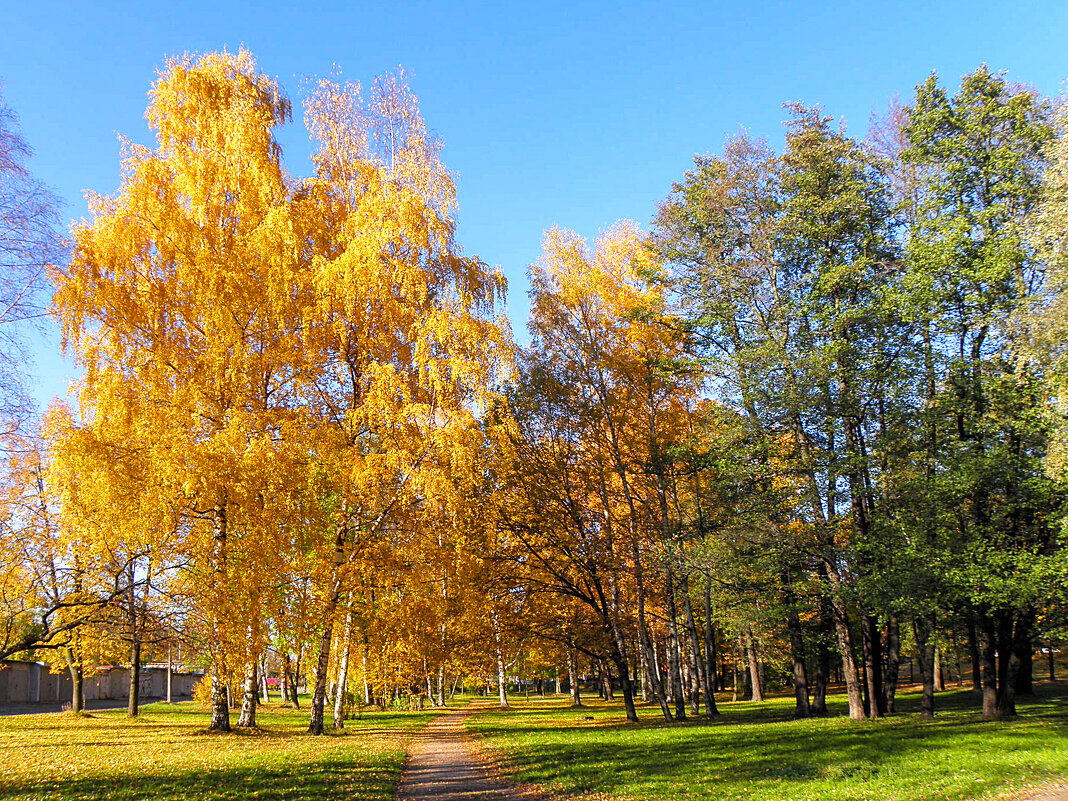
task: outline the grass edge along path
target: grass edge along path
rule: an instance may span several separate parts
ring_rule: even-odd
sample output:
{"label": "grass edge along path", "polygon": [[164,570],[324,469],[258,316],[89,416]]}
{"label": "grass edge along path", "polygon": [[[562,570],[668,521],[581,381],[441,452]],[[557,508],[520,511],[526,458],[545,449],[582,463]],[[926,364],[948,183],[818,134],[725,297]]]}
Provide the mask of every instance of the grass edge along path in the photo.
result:
{"label": "grass edge along path", "polygon": [[571,710],[566,697],[514,701],[512,709],[485,711],[471,716],[466,724],[511,780],[535,786],[557,797],[654,801],[673,799],[766,799],[770,801],[894,801],[1040,798],[1043,792],[1055,792],[1068,776],[1068,686],[1039,684],[1037,697],[1022,700],[1017,721],[983,722],[971,691],[951,691],[939,695],[940,711],[935,721],[925,722],[916,717],[916,693],[901,693],[898,715],[875,721],[853,722],[844,717],[844,700],[832,696],[831,717],[799,721],[792,720],[793,698],[775,698],[763,703],[721,703],[722,715],[715,721],[666,724],[655,719],[656,709],[643,709],[641,724],[626,724],[621,703],[591,699],[583,709]]}
{"label": "grass edge along path", "polygon": [[218,801],[249,798],[264,801],[392,801],[413,733],[441,713],[437,710],[422,712],[364,712],[360,717],[347,721],[345,730],[317,738],[306,734],[308,712],[268,704],[257,712],[260,728],[225,734],[207,733],[205,708],[191,702],[170,705],[159,703],[144,706],[140,718],[128,722],[123,711],[94,711],[82,717],[66,714],[45,714],[0,718],[0,801],[74,801],[78,799],[105,798],[123,801],[154,799],[161,801]]}

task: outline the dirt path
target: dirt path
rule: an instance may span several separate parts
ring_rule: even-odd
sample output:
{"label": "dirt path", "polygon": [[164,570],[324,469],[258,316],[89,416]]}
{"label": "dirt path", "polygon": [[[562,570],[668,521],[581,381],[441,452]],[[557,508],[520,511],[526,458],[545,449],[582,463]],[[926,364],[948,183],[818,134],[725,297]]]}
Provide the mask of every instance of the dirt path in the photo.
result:
{"label": "dirt path", "polygon": [[1068,801],[1068,783],[1056,786],[1049,787],[1042,790],[1025,796],[1021,801]]}
{"label": "dirt path", "polygon": [[397,796],[398,801],[420,801],[425,798],[445,801],[530,801],[531,796],[506,785],[493,777],[477,757],[464,730],[463,721],[471,713],[486,706],[477,704],[470,709],[449,713],[435,719],[413,741],[408,761],[399,782]]}

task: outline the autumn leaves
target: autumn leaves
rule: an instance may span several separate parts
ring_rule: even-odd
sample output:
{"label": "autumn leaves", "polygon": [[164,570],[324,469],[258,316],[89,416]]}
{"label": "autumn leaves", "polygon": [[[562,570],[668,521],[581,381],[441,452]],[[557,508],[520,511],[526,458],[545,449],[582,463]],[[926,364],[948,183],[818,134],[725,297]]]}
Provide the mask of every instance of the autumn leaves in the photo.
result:
{"label": "autumn leaves", "polygon": [[[66,342],[85,368],[80,429],[92,429],[91,448],[129,451],[144,469],[123,480],[126,497],[156,499],[151,517],[117,511],[116,525],[156,561],[177,566],[196,612],[186,621],[213,664],[213,728],[229,729],[225,687],[253,666],[280,624],[275,611],[291,605],[289,585],[310,586],[305,613],[317,647],[311,730],[321,732],[333,633],[359,593],[373,585],[385,542],[399,546],[425,507],[454,506],[438,473],[472,459],[478,450],[476,410],[489,406],[510,352],[503,327],[493,314],[505,286],[501,275],[461,253],[454,240],[454,189],[401,75],[379,78],[365,102],[357,85],[325,80],[312,90],[305,104],[306,124],[316,143],[315,175],[302,179],[286,174],[274,129],[291,118],[291,105],[276,82],[259,72],[248,51],[171,60],[153,90],[147,116],[158,137],[156,147],[126,146],[121,187],[114,197],[94,199],[93,220],[77,228],[71,265],[56,270],[56,303]],[[114,492],[98,458],[83,454],[55,469],[88,472],[82,492]]]}
{"label": "autumn leaves", "polygon": [[[661,208],[652,241],[631,223],[614,225],[591,247],[574,233],[552,228],[531,274],[531,343],[513,373],[514,345],[499,311],[504,278],[456,245],[454,186],[401,72],[377,79],[368,92],[332,77],[310,87],[302,116],[316,146],[312,176],[287,173],[274,131],[294,115],[288,98],[245,51],[171,60],[154,87],[148,112],[156,146],[125,145],[120,191],[92,200],[93,219],[75,228],[71,262],[52,271],[66,345],[84,366],[79,416],[56,409],[49,417],[50,452],[24,472],[11,497],[38,503],[22,521],[41,560],[34,585],[56,614],[38,637],[60,644],[100,609],[120,604],[132,660],[152,627],[188,644],[211,669],[212,728],[230,729],[228,697],[246,687],[241,725],[253,725],[258,674],[272,650],[291,685],[290,658],[310,667],[311,732],[321,734],[329,695],[339,724],[357,671],[364,701],[421,692],[441,698],[460,675],[494,673],[503,693],[509,667],[522,657],[555,674],[584,662],[620,684],[631,720],[641,692],[670,720],[714,710],[730,646],[749,664],[754,697],[770,671],[794,685],[799,716],[824,713],[833,662],[839,659],[854,718],[892,711],[904,629],[932,700],[935,626],[976,625],[990,653],[1029,648],[1039,602],[1022,608],[1007,591],[994,603],[976,589],[998,551],[1009,574],[1034,547],[1055,558],[1044,420],[1027,431],[1018,421],[1048,412],[1019,380],[1010,316],[1027,302],[1013,275],[1038,280],[1037,262],[1016,232],[1038,200],[1039,153],[1053,134],[1044,111],[984,70],[951,102],[935,83],[922,86],[915,107],[888,128],[887,154],[849,137],[818,110],[795,106],[782,153],[740,136],[718,157],[701,158]],[[973,173],[991,185],[1015,186],[1026,179],[1009,199],[971,199]],[[1013,158],[989,159],[966,138],[1010,141]],[[937,586],[931,563],[954,565],[969,580]],[[1027,120],[1010,126],[998,114],[1015,107]],[[1023,411],[1006,416],[992,400]]]}

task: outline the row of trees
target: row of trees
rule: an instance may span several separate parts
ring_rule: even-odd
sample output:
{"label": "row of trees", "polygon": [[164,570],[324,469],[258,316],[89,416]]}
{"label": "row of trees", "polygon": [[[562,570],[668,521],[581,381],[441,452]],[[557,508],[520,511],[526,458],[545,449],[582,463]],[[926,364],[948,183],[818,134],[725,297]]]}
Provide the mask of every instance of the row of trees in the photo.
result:
{"label": "row of trees", "polygon": [[180,644],[210,667],[211,728],[229,730],[229,703],[243,687],[242,725],[252,725],[264,669],[281,672],[294,702],[302,664],[311,678],[311,732],[322,733],[328,696],[341,726],[348,695],[366,704],[414,692],[443,701],[459,680],[496,681],[502,705],[509,672],[567,679],[577,704],[580,673],[599,675],[603,695],[620,688],[629,720],[637,720],[637,697],[654,702],[666,720],[716,712],[715,692],[744,679],[755,699],[778,678],[794,689],[797,715],[826,714],[829,685],[842,681],[853,718],[892,713],[905,655],[918,661],[925,715],[932,715],[942,649],[968,647],[987,718],[1014,715],[1016,692],[1028,690],[1034,642],[1059,637],[1064,623],[1064,263],[1068,217],[1068,146],[1049,103],[981,67],[951,95],[932,77],[860,142],[817,109],[791,105],[784,149],[736,136],[720,155],[700,158],[661,205],[650,232],[619,222],[591,247],[572,232],[553,228],[531,273],[531,344],[518,354],[498,310],[504,278],[456,245],[454,187],[401,72],[377,79],[365,99],[358,85],[323,79],[304,98],[305,121],[316,147],[312,177],[287,174],[274,130],[292,117],[291,102],[245,51],[171,60],[153,89],[148,114],[157,146],[124,145],[123,182],[116,196],[92,198],[93,219],[74,228],[70,258],[53,266],[54,311],[84,370],[77,414],[57,405],[11,458],[5,474],[1,656],[52,648],[76,678],[120,636],[136,669],[147,650]]}
{"label": "row of trees", "polygon": [[666,643],[667,669],[651,673],[650,689],[665,718],[685,716],[686,665],[711,714],[717,624],[750,641],[756,632],[786,644],[798,716],[824,713],[832,660],[838,660],[852,718],[893,712],[904,641],[918,660],[923,686],[922,714],[934,714],[935,644],[963,627],[979,670],[985,718],[1013,716],[1018,687],[1029,688],[1034,639],[1057,637],[1064,624],[1063,475],[1054,438],[1063,421],[1063,360],[1064,150],[1049,103],[981,67],[951,95],[932,77],[919,86],[913,104],[894,108],[861,143],[817,109],[792,104],[782,153],[744,135],[730,140],[721,155],[700,158],[661,206],[647,240],[626,225],[608,232],[592,250],[567,232],[551,232],[533,279],[532,346],[523,361],[515,413],[520,432],[513,497],[504,504],[507,527],[532,555],[531,582],[574,599],[602,630],[596,649],[616,665],[633,720],[628,659],[653,665],[655,628]]}

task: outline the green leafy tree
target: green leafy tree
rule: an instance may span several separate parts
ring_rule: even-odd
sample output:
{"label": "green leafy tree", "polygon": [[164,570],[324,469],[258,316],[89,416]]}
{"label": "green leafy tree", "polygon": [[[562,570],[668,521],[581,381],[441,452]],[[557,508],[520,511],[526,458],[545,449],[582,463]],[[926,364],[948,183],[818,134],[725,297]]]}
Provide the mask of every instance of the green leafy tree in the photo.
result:
{"label": "green leafy tree", "polygon": [[1049,441],[1040,411],[1042,391],[1037,376],[1019,360],[1020,343],[1011,321],[1041,285],[1042,271],[1024,227],[1039,199],[1045,149],[1053,134],[1048,103],[983,66],[965,77],[952,97],[933,75],[918,87],[905,127],[907,146],[901,156],[920,173],[913,225],[908,234],[907,306],[923,333],[929,376],[929,458],[936,500],[927,517],[950,530],[944,538],[953,555],[951,596],[944,601],[961,604],[979,628],[984,718],[1013,716],[1018,675],[1030,669],[1030,632],[1040,597],[1040,565],[1051,550],[1052,516],[1057,501],[1040,468]]}

